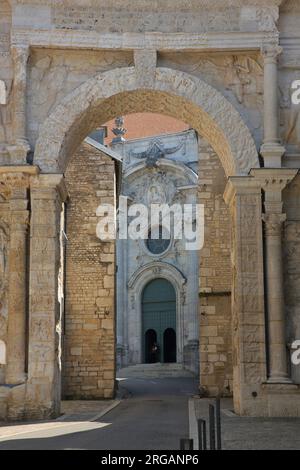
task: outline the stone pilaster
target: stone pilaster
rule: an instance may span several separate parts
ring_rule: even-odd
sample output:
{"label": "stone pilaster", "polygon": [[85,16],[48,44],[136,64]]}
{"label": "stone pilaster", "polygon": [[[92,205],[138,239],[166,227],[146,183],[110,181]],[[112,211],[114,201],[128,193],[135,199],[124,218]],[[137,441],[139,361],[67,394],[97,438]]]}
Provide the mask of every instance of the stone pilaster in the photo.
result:
{"label": "stone pilaster", "polygon": [[1,310],[0,314],[1,320],[5,319],[5,329],[3,338],[6,344],[6,364],[5,373],[1,380],[6,384],[2,389],[5,396],[5,408],[0,409],[0,418],[5,419],[22,419],[24,415],[26,380],[27,323],[28,293],[28,276],[27,272],[28,250],[28,234],[29,216],[28,197],[30,182],[38,173],[38,168],[33,166],[0,166],[1,206],[1,248],[0,252],[1,266]]}
{"label": "stone pilaster", "polygon": [[19,384],[24,382],[26,377],[25,371],[26,349],[26,326],[27,304],[27,243],[29,216],[27,195],[28,191],[27,187],[13,188],[10,200],[10,233],[9,256],[9,298],[7,356],[6,379],[6,383],[11,384]]}
{"label": "stone pilaster", "polygon": [[260,384],[266,380],[265,327],[263,271],[263,251],[261,211],[262,202],[260,185],[252,177],[230,177],[225,191],[224,198],[230,208],[232,220],[232,261],[233,279],[232,302],[233,352],[233,372],[234,406],[236,413],[243,415],[258,415],[262,412],[263,404],[259,399]]}
{"label": "stone pilaster", "polygon": [[27,77],[27,65],[29,54],[29,47],[26,45],[14,45],[11,49],[14,67],[13,103],[13,144],[8,146],[8,150],[11,157],[11,163],[16,165],[21,164],[26,164],[26,156],[30,149],[30,147],[26,135],[26,99]]}
{"label": "stone pilaster", "polygon": [[282,157],[286,149],[281,144],[279,133],[279,111],[278,88],[278,55],[282,52],[282,48],[275,46],[267,46],[262,49],[262,53],[264,60],[264,140],[260,152],[264,159],[264,163],[265,167],[276,168],[280,168]]}
{"label": "stone pilaster", "polygon": [[290,383],[291,379],[289,377],[287,363],[286,328],[284,296],[283,275],[282,236],[283,225],[286,219],[286,215],[282,211],[283,206],[282,197],[282,192],[285,187],[297,175],[297,170],[283,169],[259,169],[251,172],[261,184],[264,194],[264,212],[263,216],[264,226],[265,248],[265,267],[267,308],[268,328],[268,338],[269,360],[268,382],[273,383]]}
{"label": "stone pilaster", "polygon": [[60,374],[61,370],[60,357],[60,306],[58,293],[59,285],[59,271],[61,260],[60,237],[62,204],[66,197],[63,175],[41,175],[31,184],[31,206],[30,261],[29,346],[29,361],[26,406],[26,416],[44,418],[59,414],[60,392]]}

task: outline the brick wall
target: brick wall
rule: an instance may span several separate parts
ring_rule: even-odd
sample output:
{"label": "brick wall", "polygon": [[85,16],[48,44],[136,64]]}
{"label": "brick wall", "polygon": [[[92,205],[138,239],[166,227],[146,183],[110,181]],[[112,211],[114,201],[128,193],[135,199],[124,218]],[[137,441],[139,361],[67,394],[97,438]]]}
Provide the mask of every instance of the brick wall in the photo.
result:
{"label": "brick wall", "polygon": [[73,157],[66,172],[66,180],[69,197],[66,214],[66,231],[68,239],[66,246],[66,290],[64,338],[63,385],[63,398],[84,399],[111,398],[114,393],[115,361],[115,326],[114,293],[115,251],[114,242],[101,242],[96,236],[96,225],[99,220],[96,216],[96,209],[100,203],[115,203],[114,173],[114,163],[110,158],[84,143]]}
{"label": "brick wall", "polygon": [[223,196],[226,184],[226,177],[218,157],[209,145],[201,140],[199,144],[199,202],[205,205],[205,237],[204,246],[200,254],[200,300],[200,383],[204,393],[211,395],[221,394],[229,396],[232,392],[232,342],[231,319],[231,272],[230,249],[230,217],[229,210],[224,201]]}

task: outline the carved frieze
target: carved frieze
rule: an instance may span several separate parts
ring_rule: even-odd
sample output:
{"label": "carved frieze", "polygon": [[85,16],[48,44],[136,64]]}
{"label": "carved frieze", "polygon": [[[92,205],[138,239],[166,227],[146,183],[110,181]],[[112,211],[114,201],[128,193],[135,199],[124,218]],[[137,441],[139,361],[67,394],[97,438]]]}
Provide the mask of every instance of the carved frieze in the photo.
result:
{"label": "carved frieze", "polygon": [[201,54],[186,52],[184,54],[172,53],[163,54],[161,60],[163,66],[177,65],[177,67],[182,68],[188,72],[205,77],[209,83],[224,87],[224,88],[233,92],[240,103],[253,108],[258,107],[262,105],[263,82],[263,70],[261,60],[256,55],[234,55],[230,54],[224,55]]}
{"label": "carved frieze", "polygon": [[66,29],[108,32],[145,32],[158,31],[165,32],[172,31],[176,32],[221,31],[239,31],[240,9],[237,7],[223,5],[222,9],[218,4],[218,9],[208,8],[203,5],[200,9],[198,5],[190,5],[190,9],[182,8],[180,4],[174,6],[174,2],[164,2],[157,8],[147,2],[142,1],[132,7],[132,3],[126,2],[110,5],[106,1],[101,5],[94,6],[77,5],[75,9],[60,4],[53,7],[52,20],[56,29]]}
{"label": "carved frieze", "polygon": [[31,167],[27,172],[27,170],[23,172],[20,167],[18,172],[18,167],[13,168],[11,169],[15,171],[10,171],[8,167],[2,167],[3,171],[2,172],[0,168],[0,203],[5,202],[9,200],[13,192],[24,189],[29,187],[30,183],[30,176],[36,173],[37,169],[35,167]]}

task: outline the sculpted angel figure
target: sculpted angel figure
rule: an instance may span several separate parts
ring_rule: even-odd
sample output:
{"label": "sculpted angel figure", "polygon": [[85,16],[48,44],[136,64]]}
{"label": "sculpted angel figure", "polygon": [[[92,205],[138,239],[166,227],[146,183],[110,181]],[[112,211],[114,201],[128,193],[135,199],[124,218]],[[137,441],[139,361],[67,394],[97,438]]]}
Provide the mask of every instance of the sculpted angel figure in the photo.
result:
{"label": "sculpted angel figure", "polygon": [[137,158],[146,159],[146,167],[151,168],[157,167],[157,164],[160,159],[166,157],[166,155],[174,154],[181,149],[185,142],[184,140],[174,147],[165,148],[163,144],[157,140],[151,142],[147,150],[140,152],[131,152],[130,156]]}

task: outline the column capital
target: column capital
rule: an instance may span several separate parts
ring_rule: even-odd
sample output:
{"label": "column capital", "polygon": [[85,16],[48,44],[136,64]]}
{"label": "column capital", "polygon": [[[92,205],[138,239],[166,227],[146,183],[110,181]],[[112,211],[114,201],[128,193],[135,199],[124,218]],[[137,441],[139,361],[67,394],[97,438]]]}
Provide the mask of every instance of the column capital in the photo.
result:
{"label": "column capital", "polygon": [[0,180],[1,184],[0,193],[4,195],[6,200],[15,199],[21,199],[26,197],[26,189],[29,188],[30,182],[30,177],[37,175],[39,171],[38,167],[34,166],[27,165],[21,166],[0,166]]}
{"label": "column capital", "polygon": [[283,48],[281,46],[273,44],[266,44],[268,45],[263,45],[261,48],[261,54],[264,59],[265,64],[277,64],[278,59],[279,55],[283,52]]}
{"label": "column capital", "polygon": [[281,237],[282,230],[283,226],[283,224],[286,220],[286,214],[281,213],[267,213],[262,215],[262,219],[265,225],[265,230],[266,236],[272,236]]}
{"label": "column capital", "polygon": [[14,63],[19,62],[23,62],[21,63],[26,64],[29,56],[29,53],[30,49],[28,44],[12,44],[11,47],[11,55],[14,62]]}
{"label": "column capital", "polygon": [[15,161],[21,163],[26,161],[26,158],[28,153],[31,149],[30,145],[26,139],[21,137],[17,138],[14,144],[7,144],[6,148],[11,160],[9,161],[13,162]]}

